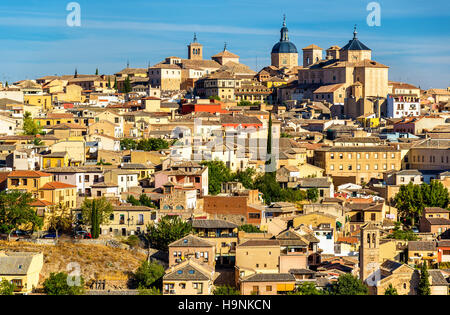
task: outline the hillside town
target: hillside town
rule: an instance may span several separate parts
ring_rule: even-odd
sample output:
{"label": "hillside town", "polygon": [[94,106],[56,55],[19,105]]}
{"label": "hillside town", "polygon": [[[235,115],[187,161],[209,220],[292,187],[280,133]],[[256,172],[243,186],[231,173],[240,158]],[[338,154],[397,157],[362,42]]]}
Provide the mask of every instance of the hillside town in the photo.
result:
{"label": "hillside town", "polygon": [[[450,88],[424,90],[410,83],[389,80],[390,66],[376,61],[377,54],[354,25],[349,24],[348,42],[330,42],[327,50],[312,43],[300,51],[290,39],[287,18],[283,18],[280,37],[268,54],[272,63],[257,71],[240,61],[239,53],[225,44],[222,52],[206,50],[200,33],[193,34],[184,57],[171,56],[141,69],[128,66],[114,74],[102,74],[97,68],[90,74],[51,75],[15,82],[2,82],[0,91],[0,294],[185,295],[448,295],[450,282]],[[138,261],[127,267],[109,259],[115,252]],[[80,266],[78,274],[67,272]],[[68,284],[71,277],[81,281]]]}

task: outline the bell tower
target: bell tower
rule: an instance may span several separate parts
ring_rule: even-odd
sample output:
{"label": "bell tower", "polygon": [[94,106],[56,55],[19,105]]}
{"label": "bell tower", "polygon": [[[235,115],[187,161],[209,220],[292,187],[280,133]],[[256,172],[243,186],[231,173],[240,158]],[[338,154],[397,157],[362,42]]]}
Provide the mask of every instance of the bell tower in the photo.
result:
{"label": "bell tower", "polygon": [[380,230],[376,224],[370,222],[360,227],[360,249],[359,258],[360,276],[360,280],[366,283],[374,285],[378,281],[377,276],[379,272],[379,246]]}
{"label": "bell tower", "polygon": [[203,60],[203,45],[199,44],[197,41],[197,36],[194,32],[194,37],[193,42],[188,45],[188,59],[193,60]]}

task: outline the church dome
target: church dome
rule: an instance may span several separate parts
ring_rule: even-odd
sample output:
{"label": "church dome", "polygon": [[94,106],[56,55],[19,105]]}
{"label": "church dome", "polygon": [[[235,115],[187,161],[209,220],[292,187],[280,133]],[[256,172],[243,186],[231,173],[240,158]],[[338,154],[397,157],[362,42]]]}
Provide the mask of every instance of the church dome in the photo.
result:
{"label": "church dome", "polygon": [[358,40],[357,35],[356,26],[355,26],[353,39],[349,41],[349,43],[342,48],[341,51],[361,51],[365,50],[366,51],[370,51],[371,49]]}
{"label": "church dome", "polygon": [[288,29],[286,25],[286,19],[284,18],[283,26],[280,32],[281,32],[281,37],[280,41],[276,44],[274,46],[272,50],[272,54],[289,53],[295,54],[299,52],[298,51],[296,47],[293,43],[289,41],[288,33]]}
{"label": "church dome", "polygon": [[289,41],[285,42],[280,42],[275,45],[272,50],[272,53],[298,53],[297,49],[295,45]]}

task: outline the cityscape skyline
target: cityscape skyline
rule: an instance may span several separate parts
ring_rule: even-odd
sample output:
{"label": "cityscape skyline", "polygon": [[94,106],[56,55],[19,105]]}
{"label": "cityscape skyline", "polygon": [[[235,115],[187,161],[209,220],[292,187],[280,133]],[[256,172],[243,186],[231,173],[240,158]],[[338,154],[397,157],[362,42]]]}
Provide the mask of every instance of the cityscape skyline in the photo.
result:
{"label": "cityscape skyline", "polygon": [[[1,61],[0,81],[12,82],[24,79],[34,79],[40,76],[70,74],[77,68],[79,73],[94,73],[98,67],[101,74],[112,74],[125,68],[129,59],[131,67],[145,67],[149,64],[154,65],[170,55],[186,57],[186,46],[193,38],[194,31],[205,48],[205,59],[223,50],[224,41],[228,43],[228,49],[241,56],[241,61],[257,71],[270,63],[270,49],[278,40],[283,14],[287,14],[287,23],[291,40],[300,49],[313,43],[325,49],[333,45],[343,46],[352,38],[353,25],[358,24],[359,39],[372,49],[375,59],[390,67],[390,80],[412,83],[424,89],[447,87],[450,81],[450,47],[448,10],[441,10],[450,5],[444,1],[436,1],[425,6],[416,1],[406,6],[403,0],[395,4],[384,1],[378,1],[381,7],[381,27],[369,27],[366,22],[369,11],[365,8],[370,1],[354,1],[344,9],[333,3],[327,3],[328,11],[323,11],[323,0],[312,3],[288,1],[279,7],[270,9],[266,1],[250,1],[239,2],[232,0],[222,4],[199,1],[187,4],[180,1],[171,1],[169,5],[156,1],[130,1],[126,7],[119,6],[117,1],[111,1],[107,7],[104,0],[94,2],[78,1],[81,7],[81,27],[70,27],[66,25],[66,18],[69,13],[66,9],[67,2],[51,0],[43,4],[36,1],[26,1],[28,10],[10,1],[4,1],[0,6],[0,27],[4,28],[0,38],[7,48],[0,52]],[[226,9],[230,14],[212,14],[207,12],[222,12]],[[295,12],[304,12],[300,16]]]}

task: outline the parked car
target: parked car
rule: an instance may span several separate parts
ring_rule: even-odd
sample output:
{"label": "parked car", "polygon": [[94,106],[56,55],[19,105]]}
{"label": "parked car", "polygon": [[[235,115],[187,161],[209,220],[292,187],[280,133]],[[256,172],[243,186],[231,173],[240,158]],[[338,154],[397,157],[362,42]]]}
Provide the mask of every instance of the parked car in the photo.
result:
{"label": "parked car", "polygon": [[86,231],[77,231],[74,236],[74,238],[79,239],[92,239],[92,237],[91,233],[90,233]]}
{"label": "parked car", "polygon": [[413,227],[412,230],[414,233],[419,233],[419,229],[417,227]]}
{"label": "parked car", "polygon": [[47,239],[56,239],[57,237],[56,233],[47,233],[49,234],[45,234],[42,238]]}
{"label": "parked car", "polygon": [[30,231],[17,230],[11,233],[12,238],[13,237],[15,237],[23,239],[30,239],[32,235],[32,233],[34,232]]}

